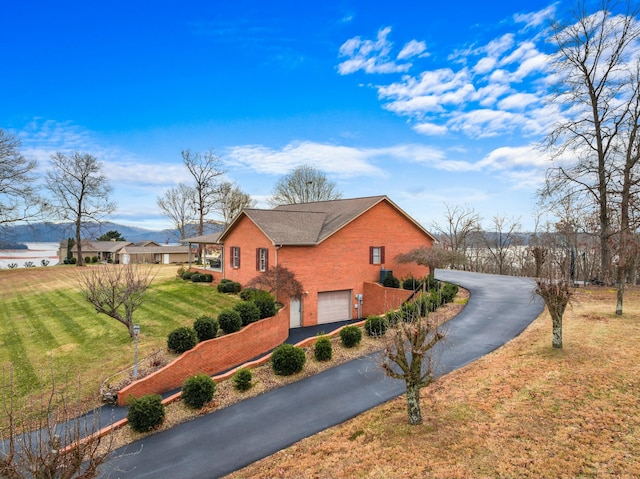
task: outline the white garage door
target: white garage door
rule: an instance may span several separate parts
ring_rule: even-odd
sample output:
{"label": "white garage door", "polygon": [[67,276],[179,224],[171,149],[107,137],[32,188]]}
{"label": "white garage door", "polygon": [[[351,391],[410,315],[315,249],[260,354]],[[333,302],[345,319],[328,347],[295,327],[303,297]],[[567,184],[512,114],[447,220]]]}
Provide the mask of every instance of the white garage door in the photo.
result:
{"label": "white garage door", "polygon": [[343,290],[341,291],[319,292],[318,295],[318,324],[348,320],[351,319],[351,290]]}

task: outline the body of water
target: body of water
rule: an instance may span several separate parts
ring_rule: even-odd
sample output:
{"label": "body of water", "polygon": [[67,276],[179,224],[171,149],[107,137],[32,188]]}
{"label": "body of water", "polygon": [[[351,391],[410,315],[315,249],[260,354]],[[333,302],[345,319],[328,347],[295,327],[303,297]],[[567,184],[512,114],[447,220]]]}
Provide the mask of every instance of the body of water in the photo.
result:
{"label": "body of water", "polygon": [[28,263],[32,264],[36,267],[42,267],[42,260],[49,261],[48,266],[52,266],[59,263],[57,252],[60,243],[54,242],[37,242],[35,243],[25,243],[29,249],[11,250],[4,250],[0,249],[0,269],[7,269],[10,264],[16,264],[18,268],[22,268],[27,267]]}

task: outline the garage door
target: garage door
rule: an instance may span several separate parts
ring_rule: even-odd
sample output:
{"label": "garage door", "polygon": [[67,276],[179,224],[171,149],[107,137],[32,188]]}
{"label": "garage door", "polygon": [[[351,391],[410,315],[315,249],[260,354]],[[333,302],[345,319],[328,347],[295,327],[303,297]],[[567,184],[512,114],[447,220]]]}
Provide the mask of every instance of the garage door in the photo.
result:
{"label": "garage door", "polygon": [[318,292],[318,324],[348,320],[351,319],[351,290],[343,290],[341,291]]}

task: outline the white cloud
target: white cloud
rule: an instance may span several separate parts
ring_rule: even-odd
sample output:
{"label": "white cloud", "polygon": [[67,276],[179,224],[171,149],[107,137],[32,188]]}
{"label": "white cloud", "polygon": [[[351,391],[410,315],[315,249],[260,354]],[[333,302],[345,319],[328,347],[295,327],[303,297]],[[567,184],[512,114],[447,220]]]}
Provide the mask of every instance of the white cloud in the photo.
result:
{"label": "white cloud", "polygon": [[402,60],[410,58],[418,55],[422,55],[426,50],[426,45],[424,41],[412,40],[406,44],[397,56],[397,60]]}
{"label": "white cloud", "polygon": [[448,129],[446,126],[427,122],[423,122],[415,125],[413,127],[414,130],[419,133],[428,136],[432,136],[443,135],[447,133]]}
{"label": "white cloud", "polygon": [[[391,31],[390,26],[379,30],[375,41],[369,40],[364,40],[359,36],[346,40],[339,49],[339,57],[348,57],[338,65],[338,72],[342,75],[354,73],[361,70],[368,74],[379,73],[391,73],[406,72],[411,68],[412,64],[408,62],[398,62],[391,59],[391,52],[393,45],[387,38]],[[395,60],[405,60],[423,54],[426,49],[424,42],[413,40],[406,44],[397,56]]]}

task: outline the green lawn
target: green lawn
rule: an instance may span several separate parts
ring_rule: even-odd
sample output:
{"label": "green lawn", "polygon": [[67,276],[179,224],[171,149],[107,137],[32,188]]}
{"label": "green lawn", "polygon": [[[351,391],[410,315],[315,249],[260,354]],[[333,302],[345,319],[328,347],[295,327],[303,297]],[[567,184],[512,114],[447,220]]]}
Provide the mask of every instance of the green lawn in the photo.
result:
{"label": "green lawn", "polygon": [[[57,384],[62,385],[67,381],[81,384],[83,399],[96,396],[101,382],[112,374],[131,365],[134,357],[134,342],[123,325],[104,315],[97,313],[81,295],[77,281],[78,269],[60,266],[49,268],[32,268],[24,270],[0,270],[0,363],[5,374],[13,367],[15,388],[19,394],[28,398],[37,396],[50,389],[52,369]],[[140,324],[139,358],[166,347],[166,338],[169,332],[179,326],[191,326],[196,317],[202,314],[216,316],[221,309],[231,306],[238,301],[237,297],[220,294],[211,284],[189,282],[174,278],[177,267],[167,266],[161,268],[149,292],[148,299],[134,315],[136,323]]]}

